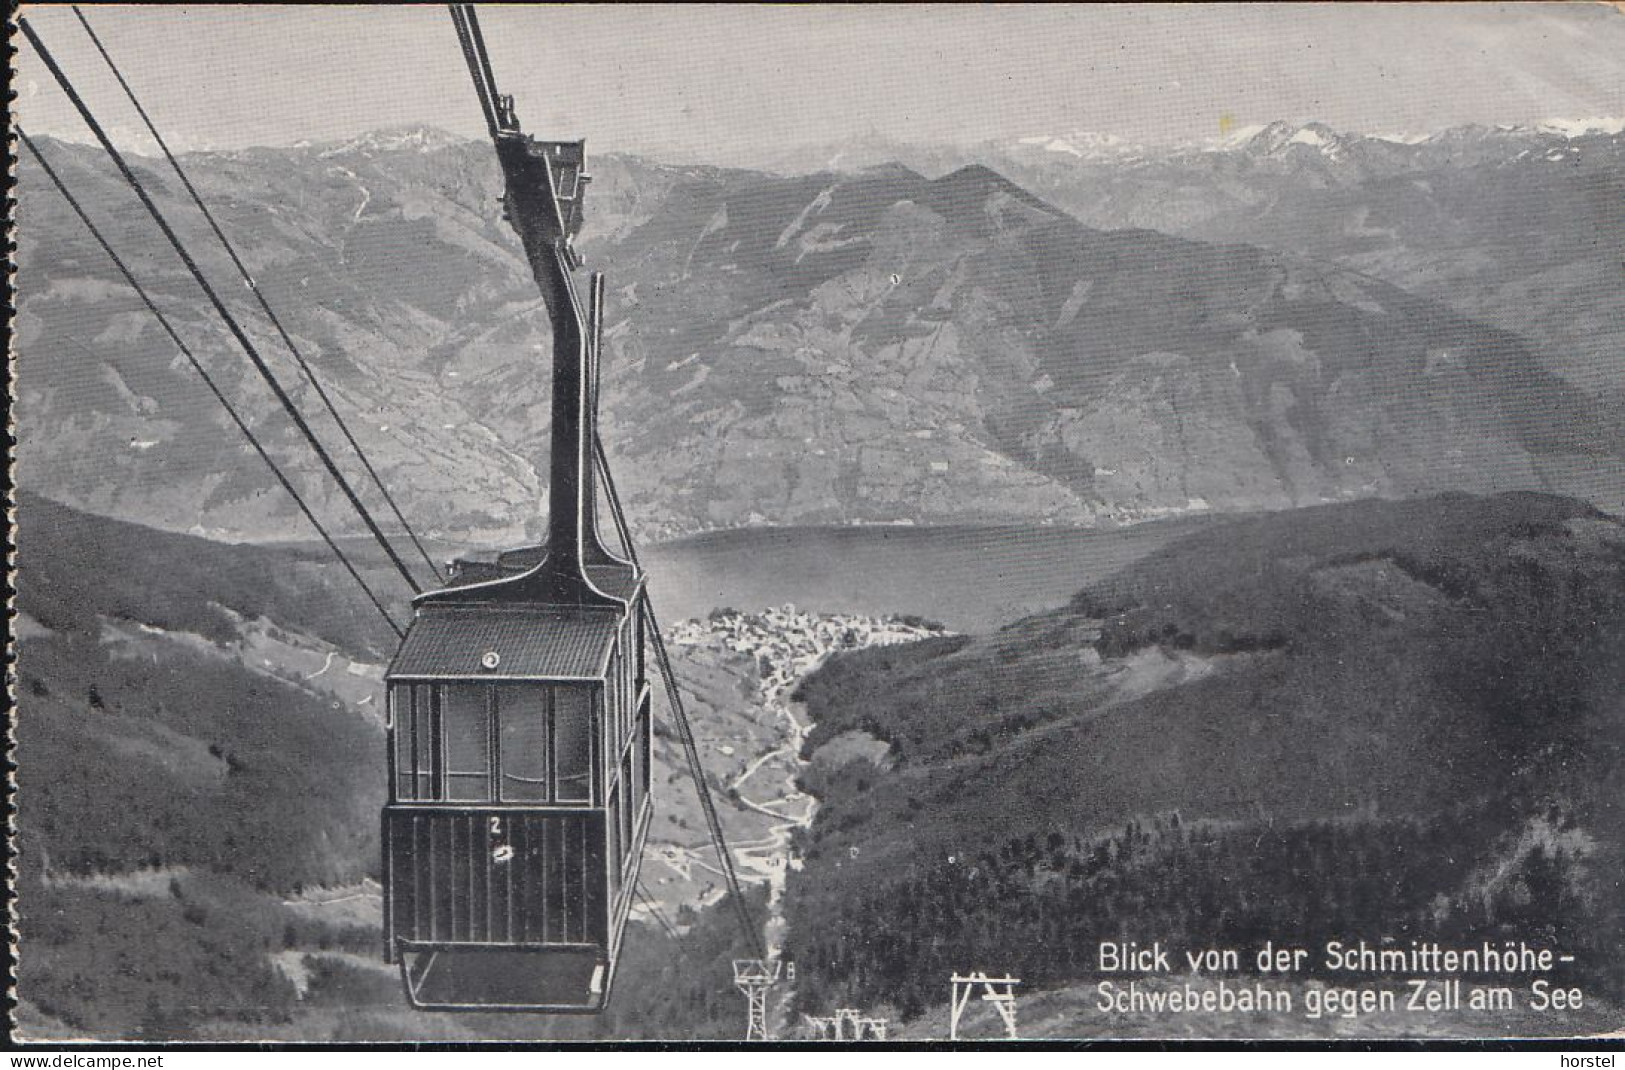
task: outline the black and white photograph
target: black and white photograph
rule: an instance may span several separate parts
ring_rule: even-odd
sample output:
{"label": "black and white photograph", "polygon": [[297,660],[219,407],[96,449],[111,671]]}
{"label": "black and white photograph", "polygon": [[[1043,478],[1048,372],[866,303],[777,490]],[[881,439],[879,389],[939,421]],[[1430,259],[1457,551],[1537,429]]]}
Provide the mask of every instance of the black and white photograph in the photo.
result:
{"label": "black and white photograph", "polygon": [[1470,2],[1000,5],[23,5],[10,10],[9,1039],[18,1046],[445,1046],[955,1047],[1063,1044],[1618,1044],[1625,1036],[1625,6]]}

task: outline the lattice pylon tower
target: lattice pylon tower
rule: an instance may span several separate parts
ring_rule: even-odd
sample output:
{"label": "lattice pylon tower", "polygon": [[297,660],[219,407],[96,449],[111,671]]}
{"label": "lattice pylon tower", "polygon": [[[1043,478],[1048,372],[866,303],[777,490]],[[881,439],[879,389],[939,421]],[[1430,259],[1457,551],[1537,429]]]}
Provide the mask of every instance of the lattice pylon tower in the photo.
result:
{"label": "lattice pylon tower", "polygon": [[834,1039],[838,1041],[845,1040],[862,1040],[863,1032],[862,1020],[858,1010],[854,1008],[837,1008],[834,1015]]}
{"label": "lattice pylon tower", "polygon": [[831,1039],[833,1031],[835,1019],[831,1017],[820,1017],[803,1015],[807,1032],[812,1039],[825,1040]]}
{"label": "lattice pylon tower", "polygon": [[766,1018],[767,993],[778,978],[780,970],[780,962],[754,959],[733,960],[735,986],[747,997],[748,1013],[746,1040],[769,1040]]}
{"label": "lattice pylon tower", "polygon": [[1003,1021],[1008,1039],[1017,1039],[1015,1003],[1015,987],[1020,983],[1019,979],[1007,976],[989,978],[985,973],[977,972],[964,977],[956,973],[951,977],[950,1040],[957,1040],[961,1017],[977,985],[983,988],[981,999],[992,1003]]}
{"label": "lattice pylon tower", "polygon": [[842,1041],[853,1040],[886,1040],[888,1036],[889,1019],[862,1016],[856,1009],[843,1008],[835,1011],[834,1015],[825,1017],[803,1015],[804,1033],[809,1039]]}

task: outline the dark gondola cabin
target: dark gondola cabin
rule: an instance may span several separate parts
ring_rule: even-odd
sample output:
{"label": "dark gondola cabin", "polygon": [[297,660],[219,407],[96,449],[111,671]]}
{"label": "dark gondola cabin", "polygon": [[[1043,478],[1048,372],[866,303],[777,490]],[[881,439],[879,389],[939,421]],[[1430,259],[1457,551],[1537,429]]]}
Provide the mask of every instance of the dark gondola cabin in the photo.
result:
{"label": "dark gondola cabin", "polygon": [[459,562],[447,587],[419,596],[414,619],[388,672],[390,800],[383,814],[386,956],[400,963],[409,999],[419,1009],[595,1012],[608,998],[650,816],[650,694],[645,671],[645,580],[640,568],[606,550],[597,531],[593,466],[602,279],[593,280],[591,330],[585,328],[570,273],[576,263],[570,240],[581,222],[582,143],[537,142],[519,134],[509,111],[496,145],[507,179],[506,214],[519,232],[551,315],[554,351],[549,520],[545,545],[507,552],[490,563]]}

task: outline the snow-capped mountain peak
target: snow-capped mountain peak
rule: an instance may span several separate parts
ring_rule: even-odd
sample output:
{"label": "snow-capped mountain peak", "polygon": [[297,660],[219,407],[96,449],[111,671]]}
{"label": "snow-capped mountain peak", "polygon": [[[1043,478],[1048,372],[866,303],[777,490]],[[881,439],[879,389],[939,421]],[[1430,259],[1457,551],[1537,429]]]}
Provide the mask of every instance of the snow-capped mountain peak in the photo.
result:
{"label": "snow-capped mountain peak", "polygon": [[1535,129],[1541,133],[1555,134],[1568,138],[1578,137],[1592,134],[1617,135],[1625,131],[1625,117],[1604,118],[1599,116],[1585,119],[1549,119],[1539,124]]}
{"label": "snow-capped mountain peak", "polygon": [[1221,151],[1243,147],[1266,129],[1266,124],[1254,123],[1235,127],[1216,137],[1202,139],[1196,147],[1214,151]]}
{"label": "snow-capped mountain peak", "polygon": [[355,153],[368,153],[408,151],[429,152],[462,143],[468,139],[431,125],[413,124],[372,130],[346,141],[326,147],[319,155],[325,157]]}
{"label": "snow-capped mountain peak", "polygon": [[1346,138],[1326,124],[1314,121],[1301,124],[1278,120],[1267,125],[1246,141],[1241,147],[1256,155],[1274,156],[1289,151],[1295,146],[1306,146],[1334,159],[1342,153]]}
{"label": "snow-capped mountain peak", "polygon": [[1077,131],[1062,135],[1038,135],[1019,138],[1017,144],[1021,147],[1083,159],[1118,159],[1139,154],[1142,150],[1140,146],[1115,135],[1086,131]]}

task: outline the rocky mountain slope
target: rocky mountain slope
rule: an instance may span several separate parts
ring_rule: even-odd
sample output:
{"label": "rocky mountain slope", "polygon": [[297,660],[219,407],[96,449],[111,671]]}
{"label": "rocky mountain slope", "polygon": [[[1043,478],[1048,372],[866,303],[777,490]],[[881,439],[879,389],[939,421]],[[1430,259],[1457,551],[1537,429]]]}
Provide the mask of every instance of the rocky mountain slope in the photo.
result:
{"label": "rocky mountain slope", "polygon": [[1035,138],[979,148],[976,156],[1093,227],[1145,227],[1205,241],[1247,242],[1365,272],[1527,339],[1545,367],[1616,405],[1625,363],[1625,301],[1618,274],[1618,252],[1625,241],[1625,138],[1617,122],[1526,127],[1463,127],[1420,138],[1370,137],[1337,131],[1323,124],[1277,122],[1204,145],[1154,151],[1132,146],[1092,144],[1086,137]]}
{"label": "rocky mountain slope", "polygon": [[[611,275],[605,432],[639,528],[655,534],[755,523],[1009,519],[1096,523],[1204,509],[1246,509],[1445,489],[1548,488],[1625,501],[1620,421],[1605,400],[1550,373],[1520,339],[1356,271],[1254,248],[1089,228],[988,169],[970,166],[933,180],[899,167],[791,178],[597,157],[586,255]],[[510,539],[539,515],[546,422],[545,329],[515,242],[497,216],[495,167],[486,145],[398,130],[348,143],[192,156],[190,168],[417,525],[459,538]],[[20,169],[18,397],[21,479],[86,508],[176,528],[266,535],[298,531],[297,519],[34,168]],[[91,151],[52,144],[54,154],[228,386],[251,398],[259,423],[330,517],[343,512],[191,284]],[[141,166],[215,277],[230,276],[159,165]],[[266,353],[297,378],[235,284],[225,286]]]}
{"label": "rocky mountain slope", "polygon": [[1534,126],[1467,126],[1428,135],[1356,135],[1316,122],[1283,122],[1241,128],[1201,143],[1149,147],[1086,131],[1022,137],[962,148],[906,144],[870,136],[766,162],[789,173],[863,167],[896,160],[933,176],[976,161],[987,164],[1091,226],[1103,229],[1147,228],[1205,241],[1247,242],[1360,270],[1526,338],[1545,367],[1617,406],[1625,361],[1625,310],[1616,261],[1625,233],[1625,132],[1619,119],[1551,122]]}

